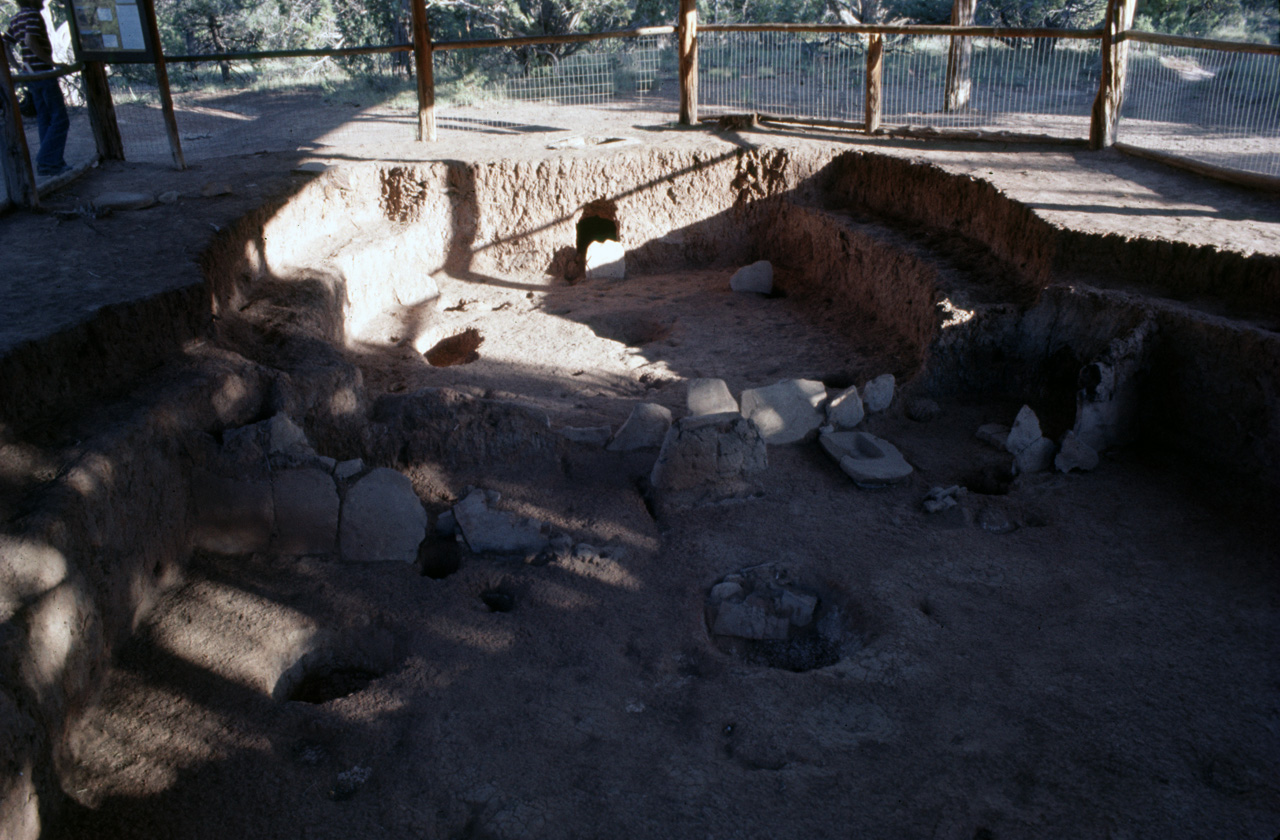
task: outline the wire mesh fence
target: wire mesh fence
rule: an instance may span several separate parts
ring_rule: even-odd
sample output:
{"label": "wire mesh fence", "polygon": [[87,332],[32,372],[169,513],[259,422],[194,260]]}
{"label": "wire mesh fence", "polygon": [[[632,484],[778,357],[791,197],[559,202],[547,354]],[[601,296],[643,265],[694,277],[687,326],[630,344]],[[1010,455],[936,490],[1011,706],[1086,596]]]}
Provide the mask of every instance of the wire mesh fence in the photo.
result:
{"label": "wire mesh fence", "polygon": [[1127,84],[1118,137],[1122,142],[1227,168],[1275,176],[1280,174],[1280,56],[1130,42]]}
{"label": "wire mesh fence", "polygon": [[[1100,48],[1094,40],[1047,38],[969,38],[968,98],[958,107],[947,108],[948,55],[953,38],[933,36],[895,35],[885,38],[881,124],[922,127],[1000,129],[1072,138],[1088,137],[1090,108],[1097,89],[1100,70]],[[709,114],[749,111],[776,116],[860,122],[864,121],[868,35],[779,32],[714,32],[700,37],[699,102]]]}
{"label": "wire mesh fence", "polygon": [[947,108],[947,71],[952,38],[914,35],[888,37],[885,48],[883,122],[887,124],[949,128],[1002,130],[1075,139],[1088,138],[1090,111],[1098,89],[1101,61],[1099,44],[1091,40],[1047,38],[968,38],[970,54],[968,99],[957,107]]}
{"label": "wire mesh fence", "polygon": [[866,38],[857,35],[780,32],[709,32],[699,36],[699,62],[698,95],[700,109],[711,115],[729,112],[753,112],[774,116],[846,121],[863,120],[866,66]]}
{"label": "wire mesh fence", "polygon": [[[545,121],[562,108],[627,108],[646,111],[661,110],[674,112],[678,98],[678,63],[674,38],[667,36],[646,36],[634,38],[612,39],[571,45],[453,50],[435,53],[438,123],[440,130],[520,131],[528,128],[530,121]],[[501,119],[493,114],[501,108]]]}

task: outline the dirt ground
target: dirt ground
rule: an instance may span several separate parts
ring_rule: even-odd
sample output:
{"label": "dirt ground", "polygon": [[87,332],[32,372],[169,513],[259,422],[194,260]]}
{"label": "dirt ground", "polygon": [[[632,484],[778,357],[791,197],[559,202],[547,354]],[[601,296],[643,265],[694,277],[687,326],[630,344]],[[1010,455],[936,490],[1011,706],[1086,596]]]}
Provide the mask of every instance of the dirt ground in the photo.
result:
{"label": "dirt ground", "polygon": [[[636,486],[656,454],[574,449],[562,463],[527,471],[418,469],[411,476],[433,519],[474,485],[501,491],[504,505],[602,550],[551,562],[461,554],[458,572],[435,580],[409,565],[350,565],[312,558],[198,555],[119,656],[99,701],[72,731],[63,788],[75,804],[60,834],[67,838],[628,837],[1193,838],[1272,838],[1280,828],[1280,543],[1273,522],[1182,471],[1175,454],[1136,447],[1109,452],[1093,474],[1022,476],[1004,493],[970,493],[952,514],[928,515],[919,506],[929,487],[979,483],[974,476],[1009,459],[972,436],[981,423],[1010,423],[1019,405],[951,399],[931,422],[907,420],[899,403],[866,427],[897,445],[916,470],[908,483],[881,492],[858,489],[814,443],[772,448],[757,498],[653,518]],[[476,328],[485,336],[475,363],[435,369],[410,349],[355,348],[372,395],[439,385],[542,407],[556,425],[620,424],[638,399],[659,402],[682,414],[687,378],[723,376],[734,392],[791,377],[866,380],[897,363],[868,335],[849,335],[792,299],[732,295],[725,269],[547,286],[545,278],[507,277],[497,286],[441,276],[440,334]],[[2,218],[4,349],[70,325],[104,304],[199,281],[197,259],[214,228],[306,180],[290,170],[300,153],[205,161],[182,174],[144,163],[105,165],[49,201],[65,213]],[[1125,158],[1070,149],[878,141],[874,147],[988,179],[1056,224],[1280,254],[1280,212],[1274,200]],[[839,663],[802,674],[752,663],[717,648],[703,621],[707,590],[728,573],[769,563],[843,608],[844,636]],[[317,627],[386,653],[364,689],[320,704],[272,699],[270,687],[291,656],[291,640]],[[314,156],[325,161],[609,153],[545,148],[551,140],[602,132],[601,125],[558,125],[555,132],[446,134],[440,147],[362,146]],[[846,137],[775,131],[730,136],[623,119],[606,132],[656,146],[848,142]],[[75,211],[101,190],[178,189],[178,204],[99,218]],[[514,598],[510,612],[493,612],[480,595],[497,588]],[[208,181],[230,181],[230,195],[200,197]]]}

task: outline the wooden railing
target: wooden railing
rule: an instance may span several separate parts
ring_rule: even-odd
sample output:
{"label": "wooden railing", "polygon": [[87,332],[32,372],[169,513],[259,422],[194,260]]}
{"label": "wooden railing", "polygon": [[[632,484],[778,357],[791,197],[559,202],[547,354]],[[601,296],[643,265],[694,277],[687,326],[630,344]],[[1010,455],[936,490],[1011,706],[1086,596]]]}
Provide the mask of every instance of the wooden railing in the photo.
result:
{"label": "wooden railing", "polygon": [[[1140,42],[1241,53],[1280,54],[1280,46],[1223,41],[1156,34],[1131,30],[1136,0],[1109,0],[1104,25],[1098,29],[1017,28],[963,25],[720,24],[699,25],[695,0],[679,0],[677,24],[607,32],[433,42],[423,0],[411,0],[413,41],[409,44],[310,50],[286,50],[190,55],[157,56],[155,61],[162,108],[174,163],[179,169],[185,166],[165,67],[170,64],[300,57],[328,57],[413,52],[418,100],[417,138],[422,141],[436,140],[433,58],[435,52],[537,45],[559,45],[676,34],[679,54],[680,123],[698,124],[698,33],[743,33],[846,34],[866,38],[865,114],[862,123],[792,118],[787,121],[857,129],[872,134],[883,132],[882,119],[884,50],[886,36],[938,36],[952,39],[947,66],[945,110],[963,109],[970,89],[968,50],[973,38],[1097,40],[1102,50],[1102,76],[1090,119],[1090,146],[1096,149],[1113,145],[1124,92],[1128,42]],[[12,203],[30,207],[39,201],[14,96],[14,81],[6,65],[0,74],[0,157]],[[99,155],[102,159],[124,159],[104,67],[91,61],[81,68]],[[954,0],[953,21],[972,21],[972,0]],[[63,75],[78,68],[58,70]]]}

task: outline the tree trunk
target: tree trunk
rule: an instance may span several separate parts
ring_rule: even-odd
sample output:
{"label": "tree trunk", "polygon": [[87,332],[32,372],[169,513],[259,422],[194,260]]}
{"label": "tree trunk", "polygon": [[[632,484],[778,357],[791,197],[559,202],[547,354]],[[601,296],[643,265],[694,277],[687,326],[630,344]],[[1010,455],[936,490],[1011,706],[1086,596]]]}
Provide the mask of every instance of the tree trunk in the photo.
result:
{"label": "tree trunk", "polygon": [[[945,111],[950,113],[967,109],[970,103],[972,92],[971,66],[972,60],[972,38],[952,36],[949,49],[946,82]],[[951,17],[951,25],[968,26],[973,25],[975,18],[976,0],[954,0]]]}

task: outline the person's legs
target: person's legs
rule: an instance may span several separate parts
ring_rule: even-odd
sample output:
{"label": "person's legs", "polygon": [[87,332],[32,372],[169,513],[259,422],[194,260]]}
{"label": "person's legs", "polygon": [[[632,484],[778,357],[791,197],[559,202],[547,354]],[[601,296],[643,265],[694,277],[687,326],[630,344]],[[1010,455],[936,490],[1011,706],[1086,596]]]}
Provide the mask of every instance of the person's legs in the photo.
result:
{"label": "person's legs", "polygon": [[37,125],[39,130],[40,146],[36,159],[37,174],[53,174],[66,168],[64,153],[69,124],[69,120],[59,84],[57,78],[35,82],[30,85],[37,112]]}

